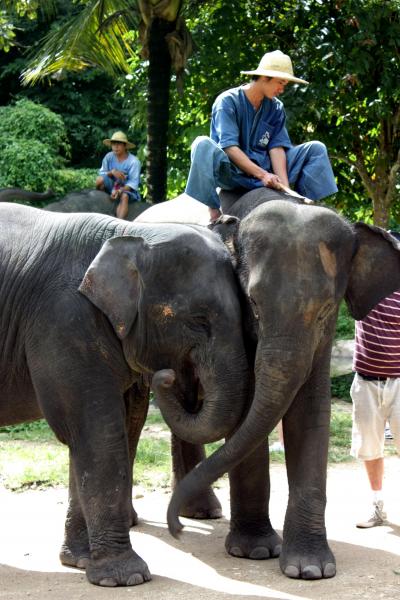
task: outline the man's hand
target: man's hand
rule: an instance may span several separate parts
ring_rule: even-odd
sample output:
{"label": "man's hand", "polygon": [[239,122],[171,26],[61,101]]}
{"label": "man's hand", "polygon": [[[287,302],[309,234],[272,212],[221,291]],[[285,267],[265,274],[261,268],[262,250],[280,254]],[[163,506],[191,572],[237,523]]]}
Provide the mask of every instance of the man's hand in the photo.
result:
{"label": "man's hand", "polygon": [[260,179],[260,180],[266,188],[267,187],[273,188],[279,190],[281,189],[282,184],[281,180],[278,175],[272,174],[274,173],[265,172],[261,178]]}
{"label": "man's hand", "polygon": [[119,179],[123,181],[126,179],[126,175],[123,172],[116,169],[112,169],[111,174],[113,176],[117,179]]}

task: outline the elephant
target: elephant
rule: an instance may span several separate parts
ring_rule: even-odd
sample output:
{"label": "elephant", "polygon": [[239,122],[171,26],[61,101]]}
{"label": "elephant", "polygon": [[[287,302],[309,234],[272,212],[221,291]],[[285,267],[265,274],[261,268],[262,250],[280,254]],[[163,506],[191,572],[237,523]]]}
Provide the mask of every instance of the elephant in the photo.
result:
{"label": "elephant", "polygon": [[25,190],[21,188],[0,188],[0,202],[9,202],[12,200],[18,200],[38,202],[49,199],[56,194],[50,189],[42,193]]}
{"label": "elephant", "polygon": [[[45,210],[57,212],[95,212],[115,216],[115,205],[110,199],[110,195],[103,191],[87,188],[79,191],[71,192],[64,197],[56,201],[50,203],[41,207]],[[43,193],[33,192],[20,188],[4,188],[0,190],[0,202],[20,201],[41,202],[49,199],[56,195],[51,189]],[[127,220],[133,220],[142,212],[150,208],[151,204],[141,201],[130,204]]]}
{"label": "elephant", "polygon": [[[63,198],[44,207],[47,210],[57,212],[95,212],[115,216],[115,204],[110,199],[110,195],[104,191],[87,188],[79,191],[69,193]],[[131,221],[141,213],[151,207],[149,203],[140,201],[129,204],[129,209],[126,221],[127,220]]]}
{"label": "elephant", "polygon": [[[152,378],[167,372],[169,389],[187,408],[182,426],[196,433],[196,441],[203,443],[228,435],[240,422],[248,399],[250,376],[236,279],[226,247],[216,235],[204,228],[188,225],[131,223],[100,214],[55,213],[18,204],[1,203],[0,210],[0,425],[8,425],[44,417],[60,441],[68,445],[70,458],[69,503],[60,558],[63,564],[85,569],[89,582],[102,586],[135,585],[151,579],[147,565],[132,549],[128,531],[133,519],[131,500],[132,474],[131,462],[147,409],[147,387]],[[189,458],[180,476],[193,465]]]}
{"label": "elephant", "polygon": [[[178,483],[171,498],[167,518],[170,531],[176,537],[182,528],[178,515],[180,505],[228,471],[230,482],[231,510],[230,530],[225,542],[226,551],[234,556],[259,559],[279,556],[281,571],[290,578],[317,579],[333,577],[336,573],[335,559],[328,544],[325,525],[326,481],[330,418],[330,357],[340,301],[344,298],[354,319],[362,319],[378,301],[400,287],[400,246],[396,239],[382,229],[362,223],[351,224],[330,208],[293,199],[288,194],[265,188],[243,193],[223,191],[220,196],[224,215],[213,227],[227,242],[242,290],[247,299],[244,318],[248,338],[253,341],[255,386],[254,397],[242,423],[217,451],[201,463]],[[282,418],[283,424],[289,496],[283,531],[283,542],[271,525],[268,510],[270,490],[267,437]],[[170,400],[168,381],[155,377],[153,387],[157,392],[160,409],[172,430],[183,409]]]}

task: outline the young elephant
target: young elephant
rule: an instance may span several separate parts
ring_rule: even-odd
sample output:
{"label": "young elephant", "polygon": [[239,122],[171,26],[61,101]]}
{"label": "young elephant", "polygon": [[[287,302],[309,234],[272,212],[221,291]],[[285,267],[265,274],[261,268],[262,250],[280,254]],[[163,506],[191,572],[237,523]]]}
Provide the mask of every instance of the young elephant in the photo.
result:
{"label": "young elephant", "polygon": [[[239,224],[230,218],[215,227],[234,248],[234,260],[243,290],[248,298],[253,320],[248,332],[256,342],[254,399],[243,423],[223,446],[182,480],[175,489],[168,512],[169,529],[176,536],[181,527],[178,517],[179,507],[204,486],[214,481],[224,473],[229,471],[231,490],[231,530],[225,542],[229,554],[242,557],[267,558],[279,555],[282,572],[292,578],[316,579],[331,577],[336,573],[335,559],[327,543],[325,524],[326,480],[330,417],[330,384],[329,373],[331,349],[340,302],[344,297],[354,318],[362,319],[378,301],[400,287],[400,247],[398,242],[382,229],[360,223],[351,225],[333,211],[320,206],[295,203],[287,196],[271,190],[264,189],[250,192],[230,203],[229,213],[244,219]],[[284,527],[281,553],[280,540],[270,523],[268,511],[269,493],[268,452],[266,437],[283,417],[285,451],[289,488],[289,498]],[[161,403],[163,413],[171,412],[167,402]],[[169,416],[170,427],[174,430],[173,417]]]}
{"label": "young elephant", "polygon": [[[132,516],[131,497],[131,471],[128,454],[133,454],[146,409],[146,398],[138,388],[143,377],[148,381],[157,372],[168,372],[170,389],[189,411],[185,424],[199,430],[202,442],[222,437],[236,426],[242,414],[248,386],[248,367],[243,344],[241,316],[233,270],[225,246],[211,231],[183,225],[140,225],[97,214],[58,214],[14,204],[0,204],[0,426],[45,417],[60,441],[68,445],[70,453],[70,495],[61,560],[64,564],[85,568],[89,582],[105,586],[141,584],[151,578],[147,565],[132,549],[129,534]],[[130,420],[129,441],[125,421]]]}

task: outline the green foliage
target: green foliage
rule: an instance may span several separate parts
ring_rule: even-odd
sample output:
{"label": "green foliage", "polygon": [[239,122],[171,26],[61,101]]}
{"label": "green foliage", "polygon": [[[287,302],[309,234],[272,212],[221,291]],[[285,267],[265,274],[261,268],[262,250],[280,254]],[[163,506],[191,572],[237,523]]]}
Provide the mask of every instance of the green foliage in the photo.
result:
{"label": "green foliage", "polygon": [[354,318],[350,314],[346,302],[342,301],[340,305],[339,310],[336,328],[335,339],[353,339],[355,331],[355,323]]}
{"label": "green foliage", "polygon": [[21,187],[26,189],[42,192],[52,187],[53,179],[56,165],[54,156],[49,150],[48,146],[36,140],[18,140],[7,143],[4,138],[0,137],[0,187]]}
{"label": "green foliage", "polygon": [[14,45],[16,36],[14,30],[13,24],[9,22],[9,19],[4,11],[0,9],[0,51],[9,52],[10,48]]}
{"label": "green foliage", "polygon": [[[89,188],[94,188],[94,183],[99,170],[95,169],[74,169],[66,169],[56,170],[52,181],[51,188],[59,198],[71,192]],[[53,202],[54,198],[50,201]]]}
{"label": "green foliage", "polygon": [[0,187],[20,187],[31,190],[44,191],[55,184],[56,169],[62,166],[69,151],[64,124],[61,117],[48,109],[27,99],[20,99],[15,104],[0,107]]}
{"label": "green foliage", "polygon": [[352,419],[351,412],[347,411],[337,410],[335,404],[333,404],[330,428],[330,438],[328,456],[328,460],[333,463],[346,462],[353,459],[350,455],[351,439]]}
{"label": "green foliage", "polygon": [[331,378],[331,391],[332,397],[341,399],[347,402],[351,402],[350,392],[350,388],[354,377],[354,373],[349,373],[347,374]]}
{"label": "green foliage", "polygon": [[0,135],[3,144],[8,141],[19,140],[31,141],[35,140],[40,142],[48,147],[48,152],[56,158],[55,163],[60,163],[59,155],[68,156],[70,150],[62,117],[45,107],[30,100],[22,98],[11,105],[0,107]]}

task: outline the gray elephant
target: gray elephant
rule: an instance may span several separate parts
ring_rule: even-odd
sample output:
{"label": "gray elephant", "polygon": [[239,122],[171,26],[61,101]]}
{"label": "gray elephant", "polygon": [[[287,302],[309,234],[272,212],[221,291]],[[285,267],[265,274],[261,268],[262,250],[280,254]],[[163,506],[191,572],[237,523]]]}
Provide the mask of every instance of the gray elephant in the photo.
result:
{"label": "gray elephant", "polygon": [[[204,486],[209,485],[224,473],[229,472],[231,496],[231,527],[226,542],[226,550],[236,557],[267,558],[279,555],[282,572],[292,578],[316,579],[331,577],[336,573],[335,559],[327,543],[325,524],[326,480],[330,417],[330,357],[339,305],[344,297],[354,318],[362,319],[378,301],[400,287],[400,247],[397,241],[382,229],[361,223],[351,225],[329,208],[292,201],[288,195],[265,189],[251,191],[239,198],[230,192],[220,195],[223,211],[241,218],[240,224],[236,219],[223,217],[215,228],[227,241],[231,248],[242,289],[248,300],[247,331],[254,344],[255,395],[250,409],[241,425],[222,447],[183,479],[175,489],[168,511],[168,522],[171,533],[176,536],[182,527],[178,519],[179,507]],[[278,423],[283,418],[289,497],[283,533],[283,544],[270,523],[268,509],[270,488],[266,437]],[[168,393],[168,383],[157,374],[154,381],[162,411],[173,431],[181,411]]]}
{"label": "gray elephant", "polygon": [[0,188],[0,202],[9,202],[13,200],[19,201],[22,200],[24,201],[39,202],[46,200],[54,196],[56,194],[50,189],[43,193],[26,190],[19,188],[8,188]]}
{"label": "gray elephant", "polygon": [[64,564],[84,568],[90,583],[106,586],[141,584],[151,578],[147,566],[131,547],[129,529],[132,519],[131,495],[132,475],[129,454],[133,455],[147,409],[146,384],[155,373],[168,371],[168,387],[187,408],[186,427],[199,433],[202,441],[221,438],[235,428],[242,416],[248,392],[249,370],[243,341],[241,316],[236,281],[228,253],[222,241],[206,229],[181,225],[155,225],[135,224],[99,214],[57,214],[17,204],[0,205],[0,426],[45,417],[59,440],[68,445],[70,453],[69,507],[65,527],[65,537],[60,556]]}
{"label": "gray elephant", "polygon": [[[115,216],[115,203],[112,202],[109,194],[103,191],[88,188],[78,191],[69,193],[63,198],[55,202],[48,204],[44,209],[56,212],[95,212]],[[142,212],[150,208],[151,204],[144,202],[136,202],[129,204],[127,220],[133,220]]]}

